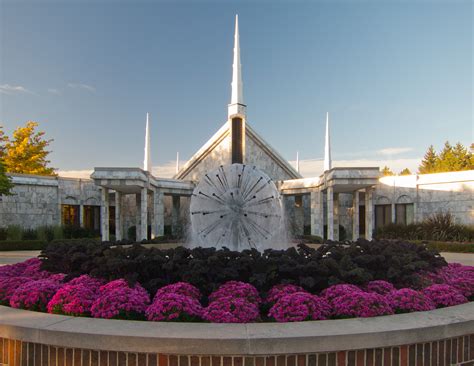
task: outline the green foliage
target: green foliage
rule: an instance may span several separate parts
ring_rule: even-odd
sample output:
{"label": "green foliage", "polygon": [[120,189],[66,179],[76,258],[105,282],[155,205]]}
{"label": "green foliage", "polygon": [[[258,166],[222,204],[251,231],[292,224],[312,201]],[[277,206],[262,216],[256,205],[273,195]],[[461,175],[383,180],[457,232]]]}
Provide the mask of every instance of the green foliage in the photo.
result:
{"label": "green foliage", "polygon": [[460,243],[446,242],[421,240],[411,241],[417,244],[425,245],[429,248],[441,252],[464,253],[474,253],[474,243]]}
{"label": "green foliage", "polygon": [[424,240],[445,241],[470,242],[474,243],[474,227],[470,227],[465,225],[455,224],[453,216],[449,213],[436,213],[426,219],[421,223],[405,225],[401,224],[389,224],[375,230],[375,238],[384,239]]}
{"label": "green foliage", "polygon": [[53,229],[53,236],[54,240],[60,240],[65,238],[64,234],[64,230],[62,226],[54,226]]}
{"label": "green foliage", "polygon": [[9,225],[7,228],[7,240],[18,241],[23,239],[23,230],[21,226],[17,225]]}
{"label": "green foliage", "polygon": [[394,174],[392,170],[387,166],[386,167],[385,165],[381,171],[382,175],[385,176],[393,176]]}
{"label": "green foliage", "polygon": [[50,152],[46,149],[53,140],[44,140],[45,133],[41,131],[36,133],[37,122],[28,121],[24,127],[18,127],[13,133],[12,138],[6,140],[4,152],[4,161],[7,171],[11,173],[37,174],[40,175],[56,175],[54,169],[48,166],[50,162],[47,158]]}
{"label": "green foliage", "polygon": [[403,169],[399,174],[400,175],[410,175],[413,173],[407,168]]}
{"label": "green foliage", "polygon": [[459,142],[453,147],[448,141],[446,141],[442,150],[437,154],[432,144],[425,154],[423,159],[417,171],[421,174],[470,170],[474,169],[474,155],[465,147]]}
{"label": "green foliage", "polygon": [[46,242],[52,241],[54,238],[54,227],[52,226],[41,226],[36,229],[37,233],[38,240],[40,240]]}
{"label": "green foliage", "polygon": [[13,187],[13,185],[10,177],[6,175],[6,169],[4,163],[3,158],[0,157],[0,196],[3,195],[11,195],[11,190]]}
{"label": "green foliage", "polygon": [[114,246],[110,243],[99,243],[88,240],[79,240],[74,244],[67,242],[56,242],[49,245],[42,253],[43,269],[58,273],[66,273],[74,277],[84,273],[109,280],[124,278],[131,282],[138,281],[152,294],[160,287],[172,283],[183,281],[191,283],[207,294],[226,281],[233,280],[248,282],[264,292],[276,284],[285,283],[293,283],[313,292],[317,292],[333,284],[342,283],[364,284],[371,280],[380,279],[389,281],[399,286],[411,285],[415,287],[419,284],[418,272],[425,270],[434,270],[446,264],[445,260],[436,253],[425,246],[397,241],[366,241],[361,239],[356,242],[347,244],[332,242],[315,249],[303,245],[285,250],[267,250],[261,253],[254,249],[236,252],[227,249],[219,250],[212,248],[196,248],[192,249],[181,247],[164,250],[153,248],[146,248],[137,244],[130,247]]}
{"label": "green foliage", "polygon": [[27,241],[19,240],[21,241],[11,240],[5,241],[0,241],[0,251],[9,251],[32,250],[42,250],[47,247],[47,243],[43,241],[39,240],[31,240]]}
{"label": "green foliage", "polygon": [[22,236],[22,240],[36,240],[38,239],[37,232],[35,229],[24,229],[23,232]]}

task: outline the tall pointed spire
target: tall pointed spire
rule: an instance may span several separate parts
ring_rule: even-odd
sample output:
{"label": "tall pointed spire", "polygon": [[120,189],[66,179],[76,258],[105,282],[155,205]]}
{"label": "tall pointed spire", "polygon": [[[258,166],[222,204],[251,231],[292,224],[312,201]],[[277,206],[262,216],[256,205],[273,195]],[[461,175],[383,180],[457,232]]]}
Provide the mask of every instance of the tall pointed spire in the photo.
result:
{"label": "tall pointed spire", "polygon": [[241,71],[240,50],[239,30],[238,19],[238,15],[236,15],[235,21],[235,25],[233,65],[233,69],[231,87],[232,91],[231,96],[231,101],[228,107],[228,117],[238,114],[245,117],[246,113],[246,107],[243,100],[243,87]]}
{"label": "tall pointed spire", "polygon": [[177,152],[176,161],[176,174],[178,173],[180,168],[179,163],[179,152]]}
{"label": "tall pointed spire", "polygon": [[300,170],[299,157],[299,153],[297,150],[296,159],[296,170],[299,174]]}
{"label": "tall pointed spire", "polygon": [[151,173],[152,163],[151,165],[150,147],[151,149],[150,143],[149,122],[149,113],[147,113],[146,118],[146,124],[145,139],[144,156],[144,160],[143,169]]}
{"label": "tall pointed spire", "polygon": [[332,169],[331,149],[330,142],[329,120],[329,114],[327,111],[326,126],[325,144],[324,165],[324,171],[328,171],[328,170]]}

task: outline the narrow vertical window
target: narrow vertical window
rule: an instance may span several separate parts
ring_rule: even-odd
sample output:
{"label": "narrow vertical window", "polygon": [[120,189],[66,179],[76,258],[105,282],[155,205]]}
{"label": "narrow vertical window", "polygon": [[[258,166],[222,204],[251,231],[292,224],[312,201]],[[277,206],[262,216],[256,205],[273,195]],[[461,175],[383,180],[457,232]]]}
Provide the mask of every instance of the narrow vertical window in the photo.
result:
{"label": "narrow vertical window", "polygon": [[232,119],[232,163],[238,163],[242,164],[243,162],[242,130],[242,119],[237,117]]}

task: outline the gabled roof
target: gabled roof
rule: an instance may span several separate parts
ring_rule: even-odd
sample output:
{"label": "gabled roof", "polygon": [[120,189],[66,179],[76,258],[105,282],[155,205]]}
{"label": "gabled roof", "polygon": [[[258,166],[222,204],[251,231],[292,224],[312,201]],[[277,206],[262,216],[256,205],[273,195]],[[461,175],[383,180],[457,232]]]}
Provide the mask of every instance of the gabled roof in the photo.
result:
{"label": "gabled roof", "polygon": [[[177,179],[182,179],[187,175],[209,154],[230,134],[230,125],[227,121],[180,169],[178,173],[172,178]],[[290,163],[286,160],[272,147],[246,122],[246,138],[252,139],[255,144],[268,154],[273,161],[293,179],[303,178]]]}

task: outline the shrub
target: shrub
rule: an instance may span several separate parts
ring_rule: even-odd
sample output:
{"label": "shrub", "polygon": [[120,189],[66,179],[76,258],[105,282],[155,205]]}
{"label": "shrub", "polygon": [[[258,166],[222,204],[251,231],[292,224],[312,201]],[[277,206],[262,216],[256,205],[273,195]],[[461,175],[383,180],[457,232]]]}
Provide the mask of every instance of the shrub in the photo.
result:
{"label": "shrub", "polygon": [[19,276],[12,276],[8,277],[0,277],[0,305],[10,305],[10,300],[16,290],[22,285],[26,283],[31,281],[31,279],[27,277]]}
{"label": "shrub", "polygon": [[201,299],[202,295],[198,288],[188,283],[184,282],[179,282],[174,284],[165,286],[161,288],[156,292],[155,296],[155,300],[168,294],[177,294],[185,296],[190,297],[198,301]]}
{"label": "shrub", "polygon": [[7,240],[18,241],[22,240],[23,234],[23,230],[21,226],[17,225],[9,225],[7,228]]}
{"label": "shrub", "polygon": [[436,307],[429,297],[425,296],[422,292],[418,291],[408,288],[404,288],[397,290],[393,291],[389,294],[387,294],[387,299],[396,313],[405,313],[417,311],[425,311],[432,310]]}
{"label": "shrub", "polygon": [[261,299],[259,295],[258,290],[253,286],[249,284],[238,281],[228,281],[222,285],[215,291],[209,296],[209,302],[215,301],[221,298],[231,297],[236,298],[242,298],[248,301],[257,305],[261,303]]}
{"label": "shrub", "polygon": [[4,241],[0,241],[0,251],[6,251],[29,250],[42,250],[46,248],[47,244],[48,243],[40,240],[34,240],[24,241],[22,240],[18,241],[14,241],[6,240]]}
{"label": "shrub", "polygon": [[51,299],[61,286],[59,282],[48,279],[41,279],[39,280],[26,282],[16,289],[16,290],[10,299],[10,306],[15,308],[46,312],[47,308],[47,305]]}
{"label": "shrub", "polygon": [[7,229],[5,228],[0,228],[0,241],[6,240],[7,238]]}
{"label": "shrub", "polygon": [[63,227],[61,226],[54,226],[53,229],[53,236],[54,240],[60,240],[65,239]]}
{"label": "shrub", "polygon": [[434,272],[425,273],[422,277],[426,282],[428,284],[447,284],[457,289],[466,297],[471,300],[474,296],[474,266],[465,266],[456,263],[452,263]]}
{"label": "shrub", "polygon": [[340,284],[338,285],[334,285],[322,291],[321,296],[322,296],[327,300],[332,303],[332,301],[336,299],[337,298],[350,294],[358,292],[362,292],[362,290],[358,287],[354,285],[346,284]]}
{"label": "shrub", "polygon": [[53,240],[54,238],[54,228],[51,226],[39,226],[37,229],[37,239],[42,241],[45,242],[49,242]]}
{"label": "shrub", "polygon": [[169,292],[160,294],[146,310],[146,316],[148,320],[155,321],[183,321],[192,322],[201,320],[203,312],[203,309],[199,301],[192,297],[177,293],[171,293]]}
{"label": "shrub", "polygon": [[24,276],[25,271],[32,268],[37,268],[41,265],[41,260],[37,258],[32,258],[25,261],[13,264],[1,266],[0,269],[0,277],[11,277]]}
{"label": "shrub", "polygon": [[96,318],[117,319],[143,319],[145,311],[150,301],[149,295],[144,288],[137,283],[131,288],[126,281],[122,279],[119,279],[108,283],[99,289],[99,296],[94,302],[91,308],[91,315]]}
{"label": "shrub", "polygon": [[256,321],[259,317],[259,310],[257,305],[241,297],[235,297],[230,296],[226,297],[220,297],[209,304],[207,308],[204,309],[203,314],[203,318],[209,322],[218,323],[247,323]]}
{"label": "shrub", "polygon": [[423,289],[423,293],[429,298],[431,299],[437,308],[445,307],[450,306],[457,305],[468,302],[467,298],[457,289],[449,285],[435,284]]}
{"label": "shrub", "polygon": [[38,239],[37,235],[37,231],[34,229],[24,229],[22,235],[22,240],[36,240]]}
{"label": "shrub", "polygon": [[393,310],[390,304],[385,297],[376,293],[368,293],[361,291],[354,291],[354,292],[332,299],[332,315],[336,318],[366,317],[370,317],[393,314]]}
{"label": "shrub", "polygon": [[68,283],[57,291],[47,305],[47,310],[49,313],[70,315],[77,316],[90,316],[92,305],[99,295],[99,289],[100,283],[89,278],[87,279],[76,279],[77,281]]}
{"label": "shrub", "polygon": [[278,322],[289,322],[311,320],[320,320],[327,319],[330,314],[330,307],[326,300],[306,292],[295,292],[283,296],[273,305],[269,312],[269,317],[274,319]]}
{"label": "shrub", "polygon": [[385,295],[397,289],[390,283],[386,281],[380,280],[373,280],[375,281],[370,281],[366,286],[365,288],[367,292],[374,292],[383,295]]}

